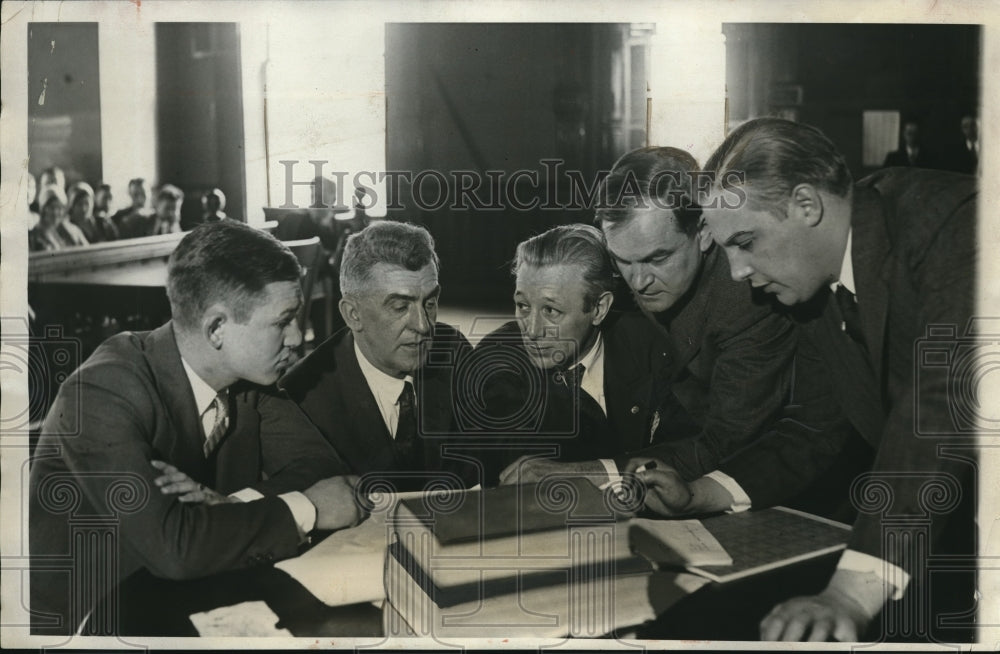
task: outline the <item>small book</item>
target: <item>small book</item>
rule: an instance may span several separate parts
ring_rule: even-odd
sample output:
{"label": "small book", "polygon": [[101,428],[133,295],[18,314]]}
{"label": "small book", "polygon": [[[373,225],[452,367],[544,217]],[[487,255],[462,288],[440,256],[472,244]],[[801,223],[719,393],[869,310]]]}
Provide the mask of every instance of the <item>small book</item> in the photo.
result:
{"label": "small book", "polygon": [[635,519],[630,524],[629,537],[633,548],[661,567],[720,566],[730,566],[734,563],[732,558],[713,535],[697,520],[669,520]]}

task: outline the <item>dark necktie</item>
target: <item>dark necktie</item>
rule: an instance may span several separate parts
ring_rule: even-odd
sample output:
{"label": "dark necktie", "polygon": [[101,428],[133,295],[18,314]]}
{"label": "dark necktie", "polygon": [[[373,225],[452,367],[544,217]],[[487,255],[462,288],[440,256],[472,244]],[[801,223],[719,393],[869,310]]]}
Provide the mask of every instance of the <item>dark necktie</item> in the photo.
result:
{"label": "dark necktie", "polygon": [[865,342],[859,311],[855,295],[848,290],[844,285],[838,284],[835,294],[842,318],[842,330],[858,343],[864,346]]}
{"label": "dark necktie", "polygon": [[394,439],[397,462],[402,469],[420,469],[422,464],[417,425],[417,414],[414,388],[411,382],[406,381],[397,401],[399,408],[398,421]]}
{"label": "dark necktie", "polygon": [[229,422],[228,395],[227,391],[221,391],[215,398],[212,404],[208,407],[203,415],[203,420],[206,418],[208,413],[214,409],[213,425],[211,429],[207,434],[203,449],[206,458],[211,456],[227,432]]}

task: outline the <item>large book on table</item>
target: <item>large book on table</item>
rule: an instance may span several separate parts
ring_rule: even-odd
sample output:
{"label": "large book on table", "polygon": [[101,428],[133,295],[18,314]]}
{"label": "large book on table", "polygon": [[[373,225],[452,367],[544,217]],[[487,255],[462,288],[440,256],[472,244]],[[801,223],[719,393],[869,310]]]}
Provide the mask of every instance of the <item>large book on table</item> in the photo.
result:
{"label": "large book on table", "polygon": [[627,527],[602,491],[583,479],[565,479],[555,485],[535,484],[503,487],[476,492],[427,495],[400,501],[394,520],[396,541],[389,549],[389,557],[405,568],[437,606],[448,607],[523,590],[565,584],[568,577],[582,579],[648,573],[653,567],[646,559],[630,552]]}
{"label": "large book on table", "polygon": [[461,645],[470,639],[557,638],[573,637],[598,638],[622,628],[636,626],[653,619],[672,604],[692,592],[690,575],[648,570],[639,574],[578,578],[565,569],[559,582],[524,588],[506,594],[486,594],[472,600],[448,606],[440,606],[420,582],[415,571],[393,556],[388,556],[385,575],[386,595],[391,611],[387,611],[386,634],[394,636],[432,637],[440,643]]}

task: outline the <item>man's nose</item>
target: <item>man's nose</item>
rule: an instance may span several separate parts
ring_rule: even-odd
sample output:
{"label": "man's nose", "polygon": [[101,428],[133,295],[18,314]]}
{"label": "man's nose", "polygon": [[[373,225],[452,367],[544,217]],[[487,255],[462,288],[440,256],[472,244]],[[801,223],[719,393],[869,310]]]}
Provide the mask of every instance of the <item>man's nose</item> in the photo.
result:
{"label": "man's nose", "polygon": [[302,331],[299,327],[299,323],[297,319],[291,321],[285,330],[284,341],[287,348],[294,349],[298,348],[304,340]]}
{"label": "man's nose", "polygon": [[749,257],[738,250],[731,250],[726,253],[730,262],[731,272],[731,276],[734,281],[742,282],[748,279],[754,271],[749,261]]}
{"label": "man's nose", "polygon": [[544,329],[543,322],[538,311],[534,311],[524,319],[524,328],[526,336],[533,340],[541,338],[544,334]]}
{"label": "man's nose", "polygon": [[641,264],[635,264],[631,273],[630,280],[633,290],[640,292],[652,284],[653,277],[645,266]]}
{"label": "man's nose", "polygon": [[422,335],[430,334],[431,323],[425,307],[415,303],[410,313],[410,329]]}

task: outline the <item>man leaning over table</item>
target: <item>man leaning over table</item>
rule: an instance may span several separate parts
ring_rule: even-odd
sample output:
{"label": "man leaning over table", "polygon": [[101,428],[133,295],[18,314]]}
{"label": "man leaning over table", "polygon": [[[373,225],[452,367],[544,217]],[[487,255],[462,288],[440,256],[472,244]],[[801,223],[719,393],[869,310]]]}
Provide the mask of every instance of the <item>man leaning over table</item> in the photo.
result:
{"label": "man leaning over table", "polygon": [[[962,398],[954,394],[979,367],[973,357],[967,369],[939,368],[931,358],[916,358],[934,326],[946,335],[937,341],[938,350],[954,347],[972,325],[977,254],[975,233],[976,185],[971,176],[916,169],[885,169],[854,184],[842,155],[818,129],[779,119],[757,119],[732,132],[710,159],[706,168],[716,176],[716,190],[742,188],[747,201],[738,207],[705,210],[712,235],[729,256],[734,278],[775,295],[780,302],[813,310],[803,316],[803,336],[819,350],[845,414],[877,452],[870,473],[858,479],[853,495],[862,509],[853,527],[848,546],[826,588],[816,596],[794,598],[777,606],[760,624],[764,640],[855,640],[866,635],[901,640],[963,640],[971,638],[975,617],[973,557],[975,553],[975,432],[956,422]],[[690,489],[672,473],[656,470],[639,474],[650,490],[677,511]],[[928,574],[932,555],[951,561],[951,568]],[[768,461],[751,447],[742,454],[762,465]],[[882,633],[869,633],[876,615],[881,615]]]}
{"label": "man leaning over table", "polygon": [[[30,471],[29,521],[32,633],[68,635],[81,629],[93,607],[123,578],[142,569],[168,579],[189,579],[295,556],[313,526],[330,529],[354,524],[358,518],[349,477],[337,476],[346,467],[316,433],[287,434],[280,457],[271,454],[272,443],[259,437],[270,428],[260,409],[261,393],[292,363],[302,336],[294,319],[302,302],[296,256],[273,237],[238,222],[224,222],[199,227],[182,240],[169,260],[167,288],[173,319],[152,332],[119,334],[107,340],[63,384],[45,420]],[[87,534],[88,517],[112,516],[116,539],[98,548]],[[87,624],[86,633],[114,633],[113,616],[97,616]],[[158,487],[180,470],[186,492],[161,492]],[[220,501],[202,488],[241,494],[246,501]]]}

